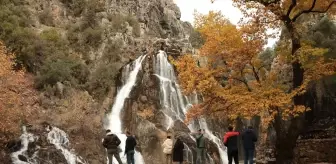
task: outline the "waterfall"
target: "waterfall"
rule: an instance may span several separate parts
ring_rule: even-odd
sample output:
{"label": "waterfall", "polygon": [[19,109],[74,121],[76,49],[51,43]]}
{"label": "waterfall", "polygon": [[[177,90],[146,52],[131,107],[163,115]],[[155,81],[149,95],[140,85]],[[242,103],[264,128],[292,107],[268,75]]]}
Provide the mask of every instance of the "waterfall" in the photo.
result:
{"label": "waterfall", "polygon": [[176,119],[184,120],[187,109],[188,104],[187,103],[185,97],[183,97],[179,86],[177,82],[177,78],[176,78],[173,66],[168,61],[166,53],[163,51],[159,51],[154,62],[155,76],[157,76],[160,82],[160,103],[163,108],[163,113],[168,117],[167,129],[172,126],[173,122],[173,121],[170,120],[178,120]]}
{"label": "waterfall", "polygon": [[[37,163],[35,159],[36,155],[37,152],[35,152],[32,158],[28,158],[27,153],[29,143],[35,142],[35,141],[39,138],[30,133],[28,133],[25,126],[22,126],[23,134],[20,136],[22,148],[18,151],[15,152],[11,154],[12,163],[15,164],[33,164]],[[28,162],[21,161],[19,158],[19,156],[22,156],[27,158],[27,161]]]}
{"label": "waterfall", "polygon": [[56,127],[48,127],[51,129],[47,135],[48,142],[52,144],[57,148],[55,149],[61,150],[61,151],[65,158],[68,164],[88,164],[82,158],[78,156],[73,152],[68,150],[67,147],[69,146],[69,142],[68,135],[62,130]]}
{"label": "waterfall", "polygon": [[[197,130],[197,128],[200,129],[204,129],[205,131],[206,136],[212,141],[216,144],[219,151],[219,153],[221,160],[222,163],[226,164],[228,163],[228,159],[226,151],[225,151],[226,149],[223,143],[222,144],[222,140],[214,135],[213,134],[209,129],[205,118],[201,118],[197,120],[192,121],[194,122],[188,126],[189,128],[190,129]],[[197,95],[195,92],[189,99],[192,104],[199,104],[199,100]]]}
{"label": "waterfall", "polygon": [[[169,62],[167,58],[167,54],[163,51],[159,51],[154,62],[155,70],[155,74],[160,81],[160,103],[163,108],[163,112],[167,118],[166,125],[168,130],[172,126],[173,122],[172,120],[178,120],[178,119],[183,121],[185,119],[185,115],[189,108],[193,106],[192,104],[198,104],[198,98],[196,94],[191,99],[191,103],[186,96],[183,95],[177,81],[174,70],[173,66]],[[188,128],[192,131],[197,131],[196,126],[199,125],[198,127],[205,130],[205,135],[216,144],[219,151],[222,163],[227,163],[227,156],[225,151],[224,146],[220,139],[213,135],[209,129],[204,118],[200,120],[196,121],[195,120],[193,125],[189,125]],[[214,162],[213,161],[210,157],[210,161]]]}
{"label": "waterfall", "polygon": [[[46,129],[48,132],[46,136],[49,143],[54,145],[56,149],[60,150],[68,164],[87,164],[87,162],[83,160],[80,156],[78,156],[73,152],[68,150],[69,145],[69,141],[68,136],[65,132],[60,129],[56,127],[50,127],[50,126]],[[15,164],[38,164],[40,163],[37,157],[39,151],[39,146],[37,146],[37,150],[35,151],[31,157],[29,157],[28,152],[29,143],[33,143],[37,141],[38,141],[39,137],[35,136],[32,134],[27,132],[27,130],[25,126],[23,126],[23,134],[20,136],[22,148],[18,151],[15,152],[11,154],[12,163]],[[28,161],[27,162],[21,161],[19,157],[24,158]]]}
{"label": "waterfall", "polygon": [[205,119],[204,118],[200,118],[199,123],[200,124],[200,128],[205,130],[205,133],[210,140],[211,140],[216,144],[219,151],[220,156],[222,163],[223,163],[227,164],[228,162],[227,154],[224,150],[224,145],[221,140],[222,139],[220,139],[214,135],[213,134],[209,129]]}
{"label": "waterfall", "polygon": [[[121,141],[120,147],[123,151],[120,153],[120,157],[121,157],[123,162],[126,163],[126,159],[123,155],[124,151],[126,138],[127,138],[125,134],[122,133],[121,121],[120,116],[121,110],[123,109],[125,100],[129,95],[136,82],[137,75],[141,68],[143,60],[147,57],[144,55],[142,56],[141,56],[132,63],[130,64],[132,65],[127,65],[125,69],[126,70],[124,78],[122,78],[123,83],[124,83],[122,87],[118,92],[112,108],[112,112],[108,115],[109,125],[108,124],[108,129],[110,129],[112,133],[116,134],[122,142]],[[135,155],[135,159],[136,163],[140,164],[144,163],[143,159],[140,153],[136,151]],[[133,70],[130,72],[128,71]],[[115,158],[114,161],[116,161]]]}

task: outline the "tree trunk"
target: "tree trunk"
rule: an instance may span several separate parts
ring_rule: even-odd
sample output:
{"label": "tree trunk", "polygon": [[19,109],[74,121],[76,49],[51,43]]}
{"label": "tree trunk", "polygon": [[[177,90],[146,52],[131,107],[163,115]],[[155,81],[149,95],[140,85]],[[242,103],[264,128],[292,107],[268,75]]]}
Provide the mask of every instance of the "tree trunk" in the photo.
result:
{"label": "tree trunk", "polygon": [[[280,113],[275,120],[274,125],[276,132],[277,136],[276,147],[276,164],[289,164],[293,163],[294,155],[294,147],[295,149],[297,139],[303,127],[304,119],[303,115],[287,120],[282,120],[281,115]],[[304,76],[304,71],[301,64],[297,59],[292,63],[293,71],[293,81],[292,83],[293,89],[300,87],[302,85]],[[295,57],[297,51],[301,48],[300,41],[299,37],[297,33],[295,33],[294,28],[292,24],[285,24],[291,36],[292,46],[292,57]],[[304,105],[304,98],[302,95],[294,96],[293,102],[294,100],[294,105]]]}
{"label": "tree trunk", "polygon": [[283,120],[279,114],[275,120],[274,125],[276,132],[276,155],[275,153],[276,159],[276,163],[279,164],[289,164],[293,163],[294,155],[294,147],[295,149],[297,139],[301,131],[303,123],[303,116],[296,117],[289,120]]}

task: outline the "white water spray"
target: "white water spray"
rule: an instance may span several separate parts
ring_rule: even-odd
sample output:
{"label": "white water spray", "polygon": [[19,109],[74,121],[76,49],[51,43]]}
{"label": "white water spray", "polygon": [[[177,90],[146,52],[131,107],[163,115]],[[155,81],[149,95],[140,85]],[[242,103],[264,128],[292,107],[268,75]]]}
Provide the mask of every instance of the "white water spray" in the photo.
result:
{"label": "white water spray", "polygon": [[62,130],[56,127],[51,127],[51,131],[47,134],[47,138],[49,142],[49,143],[53,144],[56,148],[56,149],[61,150],[61,151],[65,158],[68,164],[88,164],[79,156],[78,156],[73,152],[68,150],[67,147],[69,146],[69,142],[68,135]]}
{"label": "white water spray", "polygon": [[[174,69],[167,59],[167,54],[163,51],[159,51],[156,58],[154,62],[155,68],[155,74],[160,81],[160,102],[162,107],[163,105],[165,116],[171,118],[165,119],[167,120],[166,125],[168,130],[172,126],[174,118],[184,121],[185,115],[189,108],[193,106],[192,104],[198,104],[198,98],[196,94],[192,98],[190,103],[187,97],[183,96],[175,75]],[[188,128],[192,131],[197,131],[195,123],[198,123],[200,129],[205,129],[205,135],[217,145],[222,163],[227,164],[227,156],[222,143],[220,139],[213,135],[209,129],[205,120],[204,119],[197,122],[196,120],[193,125],[189,125]],[[210,157],[210,161],[214,161],[211,159]]]}
{"label": "white water spray", "polygon": [[[119,90],[115,100],[112,108],[112,112],[108,115],[109,125],[108,124],[108,129],[110,129],[112,133],[116,134],[122,142],[121,141],[120,147],[123,151],[120,153],[120,157],[121,157],[123,162],[126,163],[126,159],[123,155],[124,151],[126,138],[127,138],[125,134],[122,134],[121,123],[120,115],[122,108],[123,110],[125,100],[129,95],[131,91],[135,84],[138,73],[141,69],[142,63],[146,56],[142,56],[135,60],[133,69],[129,69],[130,65],[126,66],[126,71],[133,70],[128,74],[126,75],[129,76],[122,79],[125,83],[120,90]],[[144,162],[143,158],[139,152],[135,152],[135,162],[138,164],[144,164]],[[116,162],[116,159],[112,160]]]}
{"label": "white water spray", "polygon": [[[37,140],[39,138],[30,133],[28,133],[25,126],[22,126],[23,134],[20,136],[22,148],[18,151],[15,152],[11,154],[11,157],[13,164],[35,164],[36,162],[36,160],[34,158],[36,154],[34,154],[33,158],[28,158],[26,154],[27,152],[29,143],[31,143]],[[20,155],[26,157],[28,161],[26,162],[20,160],[19,157]]]}

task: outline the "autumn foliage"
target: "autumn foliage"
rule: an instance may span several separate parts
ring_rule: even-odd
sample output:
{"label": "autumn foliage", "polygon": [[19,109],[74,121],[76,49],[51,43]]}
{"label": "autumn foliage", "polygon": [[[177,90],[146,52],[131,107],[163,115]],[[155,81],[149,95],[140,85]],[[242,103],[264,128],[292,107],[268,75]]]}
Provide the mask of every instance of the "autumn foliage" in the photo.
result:
{"label": "autumn foliage", "polygon": [[[254,26],[244,25],[239,28],[233,25],[224,17],[218,12],[211,12],[207,15],[196,14],[195,26],[205,40],[204,44],[200,49],[200,56],[207,60],[206,65],[199,65],[196,57],[192,55],[186,55],[181,57],[173,63],[177,66],[178,75],[182,86],[186,94],[191,94],[195,91],[199,94],[203,96],[203,103],[195,106],[189,112],[187,116],[187,121],[202,115],[212,115],[220,118],[227,117],[232,118],[243,117],[248,118],[257,115],[263,118],[264,125],[268,125],[276,116],[280,115],[286,119],[309,110],[304,105],[295,105],[292,100],[295,96],[303,94],[308,83],[322,76],[334,73],[336,65],[333,61],[325,63],[323,54],[329,50],[313,47],[308,42],[304,42],[294,58],[284,49],[278,48],[277,55],[282,64],[290,66],[293,61],[299,60],[305,70],[304,79],[303,84],[296,88],[281,83],[282,78],[278,76],[278,70],[269,70],[265,67],[265,63],[259,58],[259,54],[263,51],[263,47],[267,35]],[[289,46],[285,42],[282,46]]]}
{"label": "autumn foliage", "polygon": [[0,146],[3,147],[6,142],[16,136],[16,137],[21,133],[20,130],[21,123],[24,123],[28,118],[32,119],[32,114],[36,115],[34,106],[37,102],[37,94],[33,87],[33,82],[32,78],[27,75],[24,70],[16,71],[12,70],[14,54],[10,53],[0,41],[0,87],[0,126]]}

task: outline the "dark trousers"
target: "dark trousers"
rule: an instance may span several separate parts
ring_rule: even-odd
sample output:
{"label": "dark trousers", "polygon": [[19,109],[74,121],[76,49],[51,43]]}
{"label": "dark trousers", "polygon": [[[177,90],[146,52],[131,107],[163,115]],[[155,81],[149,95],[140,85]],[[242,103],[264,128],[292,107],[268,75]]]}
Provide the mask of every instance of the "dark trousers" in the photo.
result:
{"label": "dark trousers", "polygon": [[113,155],[115,157],[119,164],[122,164],[121,157],[120,159],[119,151],[117,150],[108,150],[110,149],[107,150],[108,156],[109,164],[112,164],[113,159]]}
{"label": "dark trousers", "polygon": [[130,151],[129,151],[126,153],[127,157],[127,164],[135,164],[134,156],[135,152],[134,150]]}
{"label": "dark trousers", "polygon": [[228,158],[229,164],[232,164],[232,160],[234,159],[235,164],[239,164],[238,157],[238,150],[230,150],[232,151],[228,151]]}
{"label": "dark trousers", "polygon": [[253,164],[254,153],[254,149],[245,149],[244,152],[244,157],[245,155],[244,160],[244,164]]}

